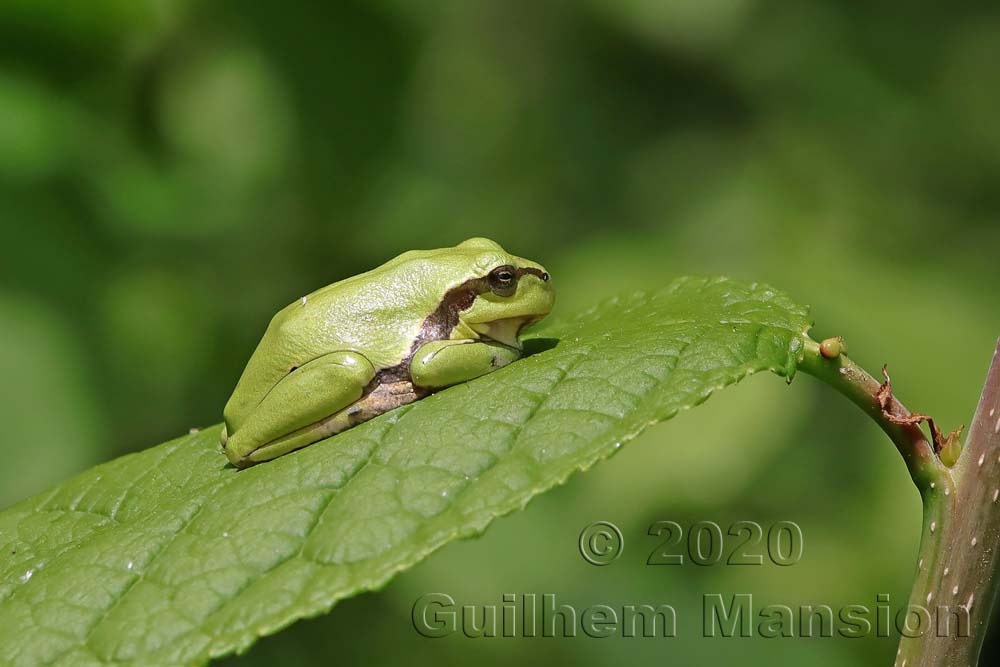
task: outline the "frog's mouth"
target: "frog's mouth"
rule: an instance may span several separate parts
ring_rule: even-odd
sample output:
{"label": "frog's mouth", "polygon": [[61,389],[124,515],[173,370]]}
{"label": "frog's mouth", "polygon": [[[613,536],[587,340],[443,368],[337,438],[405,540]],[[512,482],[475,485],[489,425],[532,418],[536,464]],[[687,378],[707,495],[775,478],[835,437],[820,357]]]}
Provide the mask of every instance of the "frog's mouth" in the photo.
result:
{"label": "frog's mouth", "polygon": [[500,319],[490,322],[475,323],[468,325],[480,336],[510,347],[521,350],[523,345],[519,339],[520,331],[529,324],[538,321],[539,317],[523,316]]}

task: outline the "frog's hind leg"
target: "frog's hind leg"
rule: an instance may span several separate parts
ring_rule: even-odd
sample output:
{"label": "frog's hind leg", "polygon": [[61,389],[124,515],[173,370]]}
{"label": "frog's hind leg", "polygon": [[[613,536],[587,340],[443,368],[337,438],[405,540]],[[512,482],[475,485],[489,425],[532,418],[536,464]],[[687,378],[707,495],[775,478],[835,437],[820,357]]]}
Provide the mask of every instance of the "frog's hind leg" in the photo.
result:
{"label": "frog's hind leg", "polygon": [[289,373],[270,390],[244,422],[231,432],[225,431],[224,449],[231,462],[238,467],[246,467],[258,462],[271,459],[321,439],[333,432],[328,428],[321,428],[322,422],[358,400],[375,375],[375,369],[367,358],[355,351],[339,351],[327,354],[305,364]]}

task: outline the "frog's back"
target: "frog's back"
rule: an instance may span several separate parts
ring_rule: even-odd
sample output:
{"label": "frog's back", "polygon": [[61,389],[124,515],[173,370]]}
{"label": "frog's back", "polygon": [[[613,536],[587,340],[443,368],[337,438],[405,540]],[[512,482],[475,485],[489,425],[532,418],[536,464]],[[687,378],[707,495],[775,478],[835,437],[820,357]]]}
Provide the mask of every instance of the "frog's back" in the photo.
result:
{"label": "frog's back", "polygon": [[422,262],[412,261],[400,264],[392,263],[324,287],[288,305],[274,316],[260,345],[271,349],[284,359],[308,361],[303,355],[314,358],[330,352],[348,349],[363,353],[377,369],[391,366],[399,363],[419,331],[427,314],[434,310],[447,286],[414,279],[414,274],[426,274],[431,267],[421,267]]}

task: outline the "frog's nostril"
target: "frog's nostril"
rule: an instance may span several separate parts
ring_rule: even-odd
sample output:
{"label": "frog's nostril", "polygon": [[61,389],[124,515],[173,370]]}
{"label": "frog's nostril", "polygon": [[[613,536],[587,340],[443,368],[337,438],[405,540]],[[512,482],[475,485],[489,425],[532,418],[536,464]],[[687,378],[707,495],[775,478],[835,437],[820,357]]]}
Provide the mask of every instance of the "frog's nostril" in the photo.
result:
{"label": "frog's nostril", "polygon": [[542,280],[546,282],[549,281],[550,277],[548,273],[546,272],[542,272],[541,277]]}

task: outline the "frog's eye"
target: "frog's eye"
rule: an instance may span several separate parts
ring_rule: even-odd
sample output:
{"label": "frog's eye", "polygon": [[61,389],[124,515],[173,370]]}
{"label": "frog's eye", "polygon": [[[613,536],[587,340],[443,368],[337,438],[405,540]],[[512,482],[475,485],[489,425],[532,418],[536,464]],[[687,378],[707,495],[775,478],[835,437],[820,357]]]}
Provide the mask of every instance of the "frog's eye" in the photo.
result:
{"label": "frog's eye", "polygon": [[516,291],[517,286],[516,273],[514,267],[507,265],[495,268],[488,276],[488,281],[491,291],[498,296],[507,297],[512,296]]}

